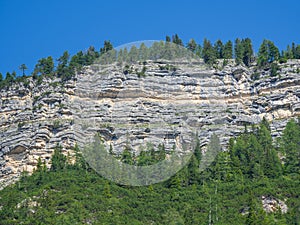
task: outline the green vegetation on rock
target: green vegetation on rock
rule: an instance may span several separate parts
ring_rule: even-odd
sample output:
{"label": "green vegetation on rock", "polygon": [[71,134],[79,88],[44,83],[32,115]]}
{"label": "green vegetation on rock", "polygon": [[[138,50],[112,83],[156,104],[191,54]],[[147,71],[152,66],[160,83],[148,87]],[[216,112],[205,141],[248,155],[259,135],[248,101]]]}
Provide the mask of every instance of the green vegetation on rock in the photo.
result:
{"label": "green vegetation on rock", "polygon": [[[165,182],[148,186],[134,187],[118,185],[109,181],[95,173],[84,161],[76,145],[75,149],[76,164],[70,164],[67,156],[63,155],[59,146],[54,151],[51,170],[47,170],[43,162],[39,161],[37,169],[31,176],[24,174],[16,184],[7,187],[0,192],[0,218],[1,224],[141,224],[299,224],[300,220],[299,206],[300,184],[299,158],[300,146],[299,141],[300,127],[297,121],[291,120],[287,125],[279,141],[279,145],[275,146],[270,135],[270,129],[268,123],[264,120],[259,127],[252,127],[250,132],[247,128],[239,137],[229,140],[229,151],[219,153],[213,163],[204,172],[199,172],[199,164],[202,157],[200,146],[196,145],[195,153],[187,166]],[[136,162],[140,165],[148,165],[165,157],[164,147],[160,146],[159,151],[154,153],[150,145],[147,151],[141,153]],[[269,214],[264,211],[262,201],[263,196],[267,196],[285,201],[288,208],[287,212],[281,212],[278,208]],[[132,164],[134,160],[129,150],[123,153],[122,160]],[[283,163],[278,156],[278,152],[285,156]]]}

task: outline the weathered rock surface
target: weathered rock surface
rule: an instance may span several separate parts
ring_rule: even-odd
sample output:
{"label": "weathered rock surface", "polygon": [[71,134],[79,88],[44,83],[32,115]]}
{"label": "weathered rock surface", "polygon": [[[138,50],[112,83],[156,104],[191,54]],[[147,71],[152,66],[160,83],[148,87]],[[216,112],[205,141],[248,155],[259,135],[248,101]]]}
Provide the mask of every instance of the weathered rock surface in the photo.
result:
{"label": "weathered rock surface", "polygon": [[19,176],[22,171],[32,172],[36,165],[39,157],[49,163],[54,147],[60,143],[67,149],[74,145],[74,136],[70,131],[71,124],[73,120],[66,103],[69,98],[68,90],[74,89],[74,82],[66,85],[62,87],[59,80],[44,79],[43,83],[39,85],[28,77],[30,83],[26,86],[22,83],[12,85],[0,91],[1,100],[0,105],[0,184],[5,186],[13,181]]}
{"label": "weathered rock surface", "polygon": [[277,212],[279,209],[282,214],[287,213],[288,209],[287,205],[286,205],[285,201],[280,200],[270,196],[262,196],[261,199],[264,211],[267,213],[270,213]]}
{"label": "weathered rock surface", "polygon": [[[133,149],[146,142],[159,143],[165,143],[167,149],[178,143],[178,137],[179,133],[184,137],[196,131],[203,146],[207,143],[210,135],[214,133],[218,134],[225,148],[228,139],[244,130],[244,124],[259,123],[264,116],[271,122],[272,134],[274,138],[280,135],[287,121],[292,117],[297,117],[300,113],[300,87],[299,60],[292,60],[280,65],[279,77],[270,77],[269,71],[254,71],[254,67],[247,68],[242,66],[227,65],[221,70],[209,69],[202,65],[177,63],[177,71],[160,70],[157,62],[148,61],[145,76],[139,77],[135,73],[124,74],[112,65],[108,66],[105,70],[101,70],[95,65],[86,68],[83,74],[77,75],[75,80],[62,84],[60,79],[44,78],[41,85],[29,78],[29,84],[15,84],[0,91],[0,184],[6,185],[15,180],[22,171],[33,171],[39,158],[49,163],[54,148],[58,143],[67,151],[84,137],[85,129],[95,130],[101,134],[107,145],[113,143],[116,147],[121,146],[130,138]],[[76,128],[76,120],[85,118],[89,121],[95,121],[96,126],[89,124],[79,132]],[[260,79],[256,81],[251,80],[251,75],[256,72],[260,73]],[[131,130],[129,134],[127,128],[123,124],[131,124]],[[143,65],[134,65],[140,72]],[[162,122],[165,126],[156,126]],[[158,64],[163,65],[164,61]]]}

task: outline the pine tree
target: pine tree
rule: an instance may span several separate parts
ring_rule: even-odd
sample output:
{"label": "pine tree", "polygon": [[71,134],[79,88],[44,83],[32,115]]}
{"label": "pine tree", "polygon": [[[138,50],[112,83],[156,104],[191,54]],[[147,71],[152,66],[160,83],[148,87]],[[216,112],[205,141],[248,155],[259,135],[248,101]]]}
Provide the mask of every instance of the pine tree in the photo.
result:
{"label": "pine tree", "polygon": [[196,55],[200,57],[202,56],[202,46],[201,45],[197,45],[195,52]]}
{"label": "pine tree", "polygon": [[[259,177],[261,175],[261,171],[259,170],[257,170],[257,168],[261,168],[262,164],[263,154],[262,148],[260,144],[257,139],[257,137],[253,134],[249,134],[249,139],[247,140],[246,155],[246,163],[245,161],[243,162],[247,165],[244,167],[244,171],[249,175],[249,178]],[[259,167],[254,165],[258,164],[260,166]]]}
{"label": "pine tree", "polygon": [[14,77],[8,72],[6,74],[5,81],[8,85],[9,84],[13,82],[14,81]]}
{"label": "pine tree", "polygon": [[195,155],[192,155],[192,157],[190,159],[188,166],[189,179],[188,182],[189,185],[196,184],[198,183],[199,177],[199,161],[197,160]]}
{"label": "pine tree", "polygon": [[280,55],[279,50],[274,44],[273,42],[269,41],[269,58],[268,56],[269,62],[274,62],[272,61],[278,60]]}
{"label": "pine tree", "polygon": [[139,56],[139,52],[137,47],[134,45],[133,45],[130,50],[128,56],[129,60],[131,63],[137,61]]}
{"label": "pine tree", "polygon": [[260,46],[258,54],[258,65],[259,67],[263,67],[276,60],[278,60],[280,55],[279,52],[278,48],[276,47],[272,41],[264,39],[263,42]]}
{"label": "pine tree", "polygon": [[123,49],[120,49],[117,54],[117,61],[120,63],[124,62],[123,61]]}
{"label": "pine tree", "polygon": [[71,60],[70,61],[69,65],[72,71],[78,71],[83,67],[81,66],[85,65],[86,61],[85,57],[82,51],[79,51],[76,55],[72,56]]}
{"label": "pine tree", "polygon": [[234,51],[235,53],[235,60],[237,65],[238,63],[238,65],[242,63],[243,59],[244,50],[243,48],[243,44],[242,44],[240,39],[238,37],[235,41]]}
{"label": "pine tree", "polygon": [[278,65],[278,64],[273,62],[272,64],[271,62],[270,75],[272,77],[278,76],[279,73],[278,72],[279,68],[280,69]]}
{"label": "pine tree", "polygon": [[128,60],[128,51],[126,47],[123,49],[123,58],[122,56],[123,62],[127,62]]}
{"label": "pine tree", "polygon": [[140,46],[139,51],[139,55],[138,59],[141,61],[144,61],[148,59],[148,49],[147,47],[143,42]]}
{"label": "pine tree", "polygon": [[206,151],[203,155],[199,164],[199,170],[201,171],[205,169],[214,161],[218,154],[221,150],[222,149],[220,143],[220,141],[218,137],[215,133],[213,133],[210,138],[210,140],[207,146],[207,150]]}
{"label": "pine tree", "polygon": [[95,52],[95,48],[94,46],[90,46],[87,51],[84,58],[85,58],[84,66],[85,65],[91,65],[94,61],[95,59],[99,57],[99,54],[96,50]]}
{"label": "pine tree", "polygon": [[43,165],[40,157],[38,158],[37,167],[37,171],[41,171],[43,167]]}
{"label": "pine tree", "polygon": [[13,71],[11,75],[14,81],[16,79],[17,75],[15,71]]}
{"label": "pine tree", "polygon": [[22,72],[22,75],[25,76],[25,70],[27,70],[28,69],[26,65],[25,64],[21,64],[19,67],[19,68]]}
{"label": "pine tree", "polygon": [[202,157],[202,151],[201,150],[199,138],[197,138],[196,142],[195,151],[194,149],[194,154],[195,156],[198,161],[199,163]]}
{"label": "pine tree", "polygon": [[286,173],[300,173],[300,141],[299,143],[300,137],[300,130],[299,126],[294,119],[291,119],[287,124],[283,132],[282,137],[283,142],[282,147],[285,151],[286,155],[285,170]]}
{"label": "pine tree", "polygon": [[211,65],[214,64],[217,58],[217,56],[215,50],[212,45],[210,41],[206,39],[204,39],[202,53],[203,58],[204,62]]}
{"label": "pine tree", "polygon": [[54,152],[51,161],[51,169],[52,171],[56,171],[61,170],[65,168],[67,162],[67,158],[66,157],[62,152],[62,147],[58,145],[57,145],[54,150]]}
{"label": "pine tree", "polygon": [[[34,75],[49,75],[53,73],[54,69],[54,64],[53,59],[50,55],[49,57],[40,59],[36,65],[35,64]],[[62,69],[61,66],[60,68]]]}
{"label": "pine tree", "polygon": [[158,162],[164,160],[166,156],[166,152],[164,144],[159,144],[158,146],[158,150],[156,158],[157,163]]}
{"label": "pine tree", "polygon": [[253,49],[251,39],[247,38],[241,41],[241,43],[243,46],[243,55],[242,59],[243,63],[247,66],[251,66],[250,65],[253,60]]}
{"label": "pine tree", "polygon": [[258,202],[257,201],[255,196],[251,193],[250,192],[249,199],[249,212],[246,221],[246,225],[267,225],[266,218],[266,214],[261,207],[260,207]]}
{"label": "pine tree", "polygon": [[261,122],[260,126],[265,126],[263,127],[267,128],[268,131],[271,132],[271,128],[269,123],[265,117],[264,116]]}
{"label": "pine tree", "polygon": [[216,162],[214,168],[214,179],[218,180],[218,181],[222,180],[223,181],[230,181],[234,174],[234,171],[232,166],[232,162],[230,156],[228,152],[221,152],[217,155],[216,160]]}
{"label": "pine tree", "polygon": [[290,46],[291,45],[288,45],[286,51],[284,51],[283,57],[287,59],[293,59],[294,58],[292,50]]}
{"label": "pine tree", "polygon": [[294,42],[292,42],[291,53],[292,51],[293,58],[295,58],[296,46]]}
{"label": "pine tree", "polygon": [[165,39],[167,43],[168,42],[171,42],[171,40],[170,36],[167,35]]}
{"label": "pine tree", "polygon": [[262,167],[263,167],[264,174],[270,178],[274,178],[279,176],[281,173],[281,164],[277,154],[272,144],[272,137],[269,129],[269,125],[265,122],[260,124],[260,128],[258,134],[258,139],[262,147],[263,155]]}
{"label": "pine tree", "polygon": [[182,41],[179,37],[178,34],[176,34],[172,36],[172,41],[173,43],[178,45],[183,46],[183,42]]}
{"label": "pine tree", "polygon": [[232,59],[233,57],[233,46],[231,41],[229,39],[228,43],[227,41],[224,47],[223,54],[223,58],[226,59]]}
{"label": "pine tree", "polygon": [[267,65],[268,61],[268,51],[267,40],[263,40],[265,41],[261,44],[259,49],[257,62],[259,67],[263,67],[263,66]]}
{"label": "pine tree", "polygon": [[110,186],[109,182],[105,182],[103,191],[103,195],[107,198],[111,198],[112,196],[110,188]]}
{"label": "pine tree", "polygon": [[113,45],[112,44],[109,40],[105,40],[104,42],[104,46],[101,48],[100,49],[100,54],[102,55],[107,52],[113,49]]}
{"label": "pine tree", "polygon": [[70,78],[71,76],[71,75],[70,71],[68,67],[70,55],[69,55],[68,51],[65,51],[62,56],[57,59],[58,62],[57,71],[56,70],[58,77],[62,77],[63,80],[66,80]]}
{"label": "pine tree", "polygon": [[190,39],[187,45],[187,47],[190,51],[195,52],[197,45],[196,41],[194,39]]}
{"label": "pine tree", "polygon": [[126,146],[122,154],[121,158],[122,162],[127,163],[125,164],[133,165],[134,163],[133,156],[132,156],[130,148],[129,148]]}
{"label": "pine tree", "polygon": [[296,47],[294,53],[293,52],[294,55],[295,60],[296,59],[300,59],[300,45],[296,45],[298,46]]}
{"label": "pine tree", "polygon": [[221,40],[217,40],[215,44],[214,43],[214,48],[216,53],[216,57],[219,59],[223,59],[224,57],[224,46],[222,41]]}
{"label": "pine tree", "polygon": [[68,52],[69,51],[65,51],[61,57],[57,59],[57,60],[59,64],[59,65],[63,66],[67,66],[67,65],[69,61],[70,56]]}

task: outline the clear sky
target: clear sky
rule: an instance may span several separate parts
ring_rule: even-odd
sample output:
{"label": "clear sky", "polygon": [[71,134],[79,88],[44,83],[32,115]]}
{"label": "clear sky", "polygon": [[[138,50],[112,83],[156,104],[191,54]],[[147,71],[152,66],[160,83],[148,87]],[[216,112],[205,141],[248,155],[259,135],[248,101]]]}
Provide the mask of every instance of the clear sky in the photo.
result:
{"label": "clear sky", "polygon": [[166,35],[178,34],[185,44],[190,38],[194,38],[198,43],[202,43],[205,37],[213,41],[220,39],[224,41],[233,40],[238,37],[242,38],[251,37],[256,51],[264,38],[272,40],[281,50],[292,42],[300,44],[300,0],[257,0],[253,1],[231,0],[224,1],[220,0],[188,0],[180,1],[156,0],[148,1],[126,0],[120,1],[108,0],[104,1],[98,0],[74,0],[70,1],[58,0],[0,0],[0,71],[3,75],[8,71],[15,71],[20,75],[19,65],[25,63],[29,69],[27,73],[31,72],[39,58],[51,56],[56,59],[67,49],[72,55],[93,45],[98,50],[103,44],[104,40],[110,40],[116,46],[137,40],[164,40]]}

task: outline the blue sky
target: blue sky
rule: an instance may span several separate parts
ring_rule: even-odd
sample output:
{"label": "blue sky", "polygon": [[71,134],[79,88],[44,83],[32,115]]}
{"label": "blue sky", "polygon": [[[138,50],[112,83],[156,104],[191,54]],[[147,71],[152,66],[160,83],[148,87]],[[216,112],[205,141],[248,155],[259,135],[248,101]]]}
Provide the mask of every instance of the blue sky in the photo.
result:
{"label": "blue sky", "polygon": [[0,71],[3,75],[8,71],[12,72],[14,70],[19,74],[18,66],[25,63],[29,69],[27,73],[31,72],[39,58],[50,56],[56,59],[67,49],[72,55],[93,45],[98,50],[105,40],[110,40],[116,46],[137,40],[164,40],[166,35],[178,34],[186,44],[190,38],[194,38],[200,44],[205,37],[213,41],[220,39],[226,41],[230,39],[251,37],[256,51],[264,38],[272,40],[281,49],[291,42],[300,43],[300,1],[294,0],[277,1],[273,0],[242,1],[232,0],[225,1],[219,0],[194,1],[190,0],[180,1],[175,0],[169,1],[165,0],[139,1],[130,0],[124,1],[79,0],[65,1],[53,0],[49,1],[33,0],[0,0]]}

